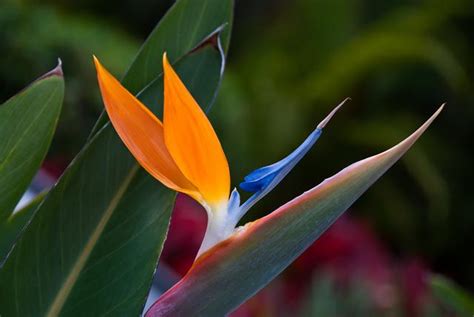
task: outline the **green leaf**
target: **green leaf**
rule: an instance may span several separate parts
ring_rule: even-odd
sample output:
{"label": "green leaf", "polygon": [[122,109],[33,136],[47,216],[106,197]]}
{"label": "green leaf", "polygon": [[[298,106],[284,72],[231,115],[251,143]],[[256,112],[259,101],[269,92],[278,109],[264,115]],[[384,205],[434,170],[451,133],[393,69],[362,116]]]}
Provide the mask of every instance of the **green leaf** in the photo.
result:
{"label": "green leaf", "polygon": [[452,281],[442,276],[438,275],[434,275],[430,277],[430,281],[431,289],[434,295],[443,303],[459,314],[462,315],[470,315],[474,314],[474,296],[463,289],[457,285]]}
{"label": "green leaf", "polygon": [[13,210],[26,190],[40,166],[47,152],[53,136],[61,109],[64,91],[64,84],[61,67],[59,64],[55,69],[41,77],[21,92],[10,99],[0,106],[0,265],[11,249],[21,230],[27,222],[29,218],[26,213],[21,215],[13,215]]}
{"label": "green leaf", "polygon": [[394,147],[384,152],[353,164],[309,191],[291,201],[267,216],[236,230],[233,235],[205,253],[198,259],[184,278],[164,294],[160,298],[147,312],[147,316],[222,316],[232,311],[271,281],[322,234],[335,220],[407,151],[441,111],[442,106],[428,121],[409,137]]}
{"label": "green leaf", "polygon": [[[224,51],[226,51],[229,44],[230,28],[232,20],[233,1],[211,0],[182,0],[176,2],[160,22],[158,26],[151,34],[149,38],[141,49],[132,65],[129,69],[122,83],[132,92],[137,93],[161,72],[161,57],[166,51],[172,62],[178,60],[201,44],[204,39],[208,37],[224,25],[228,26],[223,29],[221,36]],[[160,55],[159,61],[155,58]]]}
{"label": "green leaf", "polygon": [[[161,57],[166,51],[171,62],[174,63],[199,46],[210,36],[222,28],[221,36],[222,48],[226,53],[229,45],[231,27],[233,16],[233,0],[178,0],[161,20],[142,47],[121,82],[130,92],[137,94],[161,73]],[[96,124],[91,135],[95,134],[109,119],[104,111]]]}
{"label": "green leaf", "polygon": [[[325,64],[320,71],[311,76],[301,87],[301,94],[308,100],[332,100],[335,96],[339,96],[348,90],[359,79],[379,67],[388,63],[404,63],[408,61],[415,61],[421,64],[425,64],[431,67],[440,74],[453,89],[460,87],[469,87],[469,80],[467,74],[451,52],[438,41],[427,36],[415,35],[409,35],[405,36],[395,32],[385,31],[375,31],[356,39],[341,50],[332,54],[330,59]],[[348,57],[347,52],[353,52]]]}
{"label": "green leaf", "polygon": [[438,30],[445,28],[448,21],[464,15],[470,10],[466,10],[466,5],[454,1],[444,6],[434,6],[430,3],[414,7],[401,6],[401,8],[389,13],[374,23],[368,25],[364,32],[359,32],[357,36],[346,45],[335,47],[323,59],[323,63],[319,69],[306,79],[299,92],[307,101],[320,100],[332,100],[345,93],[358,80],[374,70],[389,63],[401,63],[414,62],[431,67],[443,77],[453,90],[470,87],[469,77],[450,47],[446,46],[432,35]]}
{"label": "green leaf", "polygon": [[[0,273],[0,315],[10,316],[65,315],[81,315],[92,316],[113,315],[138,316],[142,311],[167,230],[175,195],[141,169],[118,137],[110,124],[106,124],[93,137],[71,164],[56,186],[45,199]],[[213,44],[219,44],[218,34],[210,33],[203,40],[212,35],[216,41],[206,41],[196,49],[183,55],[174,66],[198,102],[203,106],[214,96],[221,79],[223,62],[222,50]],[[155,113],[159,113],[162,105],[162,83],[159,71],[146,85],[140,97]],[[161,61],[161,52],[156,52],[155,61]],[[166,34],[170,32],[176,34],[180,30],[168,29]],[[161,38],[168,46],[171,38]],[[159,32],[153,32],[152,37],[161,36]],[[225,19],[231,21],[230,15]]]}

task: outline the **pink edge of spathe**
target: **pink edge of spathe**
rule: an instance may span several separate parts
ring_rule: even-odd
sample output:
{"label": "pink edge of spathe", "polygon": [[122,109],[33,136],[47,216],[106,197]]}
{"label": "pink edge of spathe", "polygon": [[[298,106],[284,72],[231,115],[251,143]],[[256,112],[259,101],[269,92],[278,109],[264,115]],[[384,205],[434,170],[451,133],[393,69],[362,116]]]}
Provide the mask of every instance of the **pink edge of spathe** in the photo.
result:
{"label": "pink edge of spathe", "polygon": [[[417,140],[436,118],[443,109],[446,104],[442,104],[434,114],[420,127],[408,137],[393,147],[381,153],[359,161],[350,165],[331,177],[326,179],[315,187],[290,201],[266,216],[246,224],[242,227],[237,228],[233,234],[227,239],[222,241],[204,253],[198,258],[185,276],[176,284],[159,298],[150,308],[146,314],[147,317],[155,316],[154,312],[159,309],[159,305],[161,301],[170,295],[180,291],[180,285],[188,282],[193,276],[201,271],[206,271],[206,267],[218,262],[230,252],[245,243],[246,238],[270,223],[276,221],[295,206],[303,203],[308,200],[321,196],[335,187],[349,179],[353,174],[366,166],[370,166],[377,163],[385,160],[389,160],[388,168],[400,158]],[[334,112],[348,99],[346,99],[332,112]]]}

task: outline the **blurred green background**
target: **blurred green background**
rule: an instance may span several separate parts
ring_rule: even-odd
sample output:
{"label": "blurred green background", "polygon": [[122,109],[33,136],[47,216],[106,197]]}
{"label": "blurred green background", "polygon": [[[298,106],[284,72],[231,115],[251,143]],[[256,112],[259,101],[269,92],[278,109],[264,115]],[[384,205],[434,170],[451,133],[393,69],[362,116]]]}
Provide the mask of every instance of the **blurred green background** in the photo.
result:
{"label": "blurred green background", "polygon": [[[281,185],[251,212],[250,218],[266,213],[316,184],[352,162],[379,152],[401,140],[429,117],[442,102],[448,103],[445,111],[407,156],[352,207],[350,214],[369,223],[396,255],[421,257],[435,271],[448,275],[470,290],[474,290],[474,197],[471,185],[474,174],[472,164],[474,141],[474,5],[472,0],[433,0],[419,1],[397,0],[237,0],[235,22],[225,78],[216,104],[210,116],[217,129],[230,162],[234,184],[254,168],[271,163],[281,158],[298,145],[332,107],[348,96],[352,99],[328,126],[318,144]],[[84,143],[102,108],[91,57],[94,53],[120,78],[138,47],[173,1],[129,0],[104,1],[72,0],[3,0],[0,5],[0,99],[5,100],[34,78],[55,65],[57,57],[61,57],[66,78],[66,103],[50,155],[51,159],[67,160],[73,157]]]}

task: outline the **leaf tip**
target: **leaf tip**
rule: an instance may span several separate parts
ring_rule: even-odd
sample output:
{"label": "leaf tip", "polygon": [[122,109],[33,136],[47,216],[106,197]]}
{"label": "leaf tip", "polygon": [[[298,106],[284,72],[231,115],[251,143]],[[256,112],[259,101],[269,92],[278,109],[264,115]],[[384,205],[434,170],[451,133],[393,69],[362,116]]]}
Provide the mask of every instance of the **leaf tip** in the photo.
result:
{"label": "leaf tip", "polygon": [[59,76],[63,76],[62,63],[61,57],[60,59],[58,56],[57,62],[57,66],[51,71],[55,74]]}
{"label": "leaf tip", "polygon": [[446,104],[446,102],[442,104],[428,120],[417,130],[423,132],[438,116],[443,110]]}
{"label": "leaf tip", "polygon": [[228,25],[228,23],[226,22],[219,26],[211,33],[193,48],[188,54],[191,54],[207,46],[210,46],[220,51],[221,50],[220,39],[221,34]]}
{"label": "leaf tip", "polygon": [[382,160],[382,158],[390,158],[394,162],[398,160],[419,138],[427,129],[438,116],[444,108],[445,104],[444,102],[423,124],[415,131],[409,136],[405,139],[393,147],[383,152],[366,160]]}
{"label": "leaf tip", "polygon": [[445,102],[442,104],[441,105],[436,112],[439,113],[442,111],[447,104],[447,102]]}
{"label": "leaf tip", "polygon": [[37,79],[40,80],[55,76],[62,77],[64,77],[62,67],[62,61],[59,57],[57,61],[58,62],[56,67],[39,78]]}
{"label": "leaf tip", "polygon": [[351,100],[351,98],[349,97],[347,97],[332,110],[319,124],[317,127],[319,129],[323,129],[335,114],[347,101]]}

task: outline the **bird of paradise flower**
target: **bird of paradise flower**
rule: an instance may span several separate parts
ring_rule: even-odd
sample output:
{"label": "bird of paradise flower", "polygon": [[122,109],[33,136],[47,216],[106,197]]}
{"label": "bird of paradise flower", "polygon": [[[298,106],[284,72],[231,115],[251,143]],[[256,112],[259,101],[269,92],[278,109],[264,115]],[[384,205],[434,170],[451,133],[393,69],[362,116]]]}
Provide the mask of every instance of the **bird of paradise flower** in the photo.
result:
{"label": "bird of paradise flower", "polygon": [[345,99],[324,118],[302,143],[289,155],[276,163],[256,169],[244,178],[239,188],[254,194],[241,205],[239,191],[234,188],[231,193],[230,171],[226,157],[219,140],[209,120],[170,64],[165,52],[163,56],[164,86],[164,101],[163,122],[158,119],[147,107],[121,85],[119,81],[102,66],[98,59],[94,56],[99,84],[106,110],[115,129],[124,143],[139,163],[146,171],[163,184],[171,189],[188,195],[201,204],[207,212],[208,222],[206,232],[201,246],[198,252],[198,257],[219,242],[226,239],[234,232],[239,221],[250,208],[273,189],[294,167],[316,142],[321,135],[322,130],[336,112],[349,98]]}

